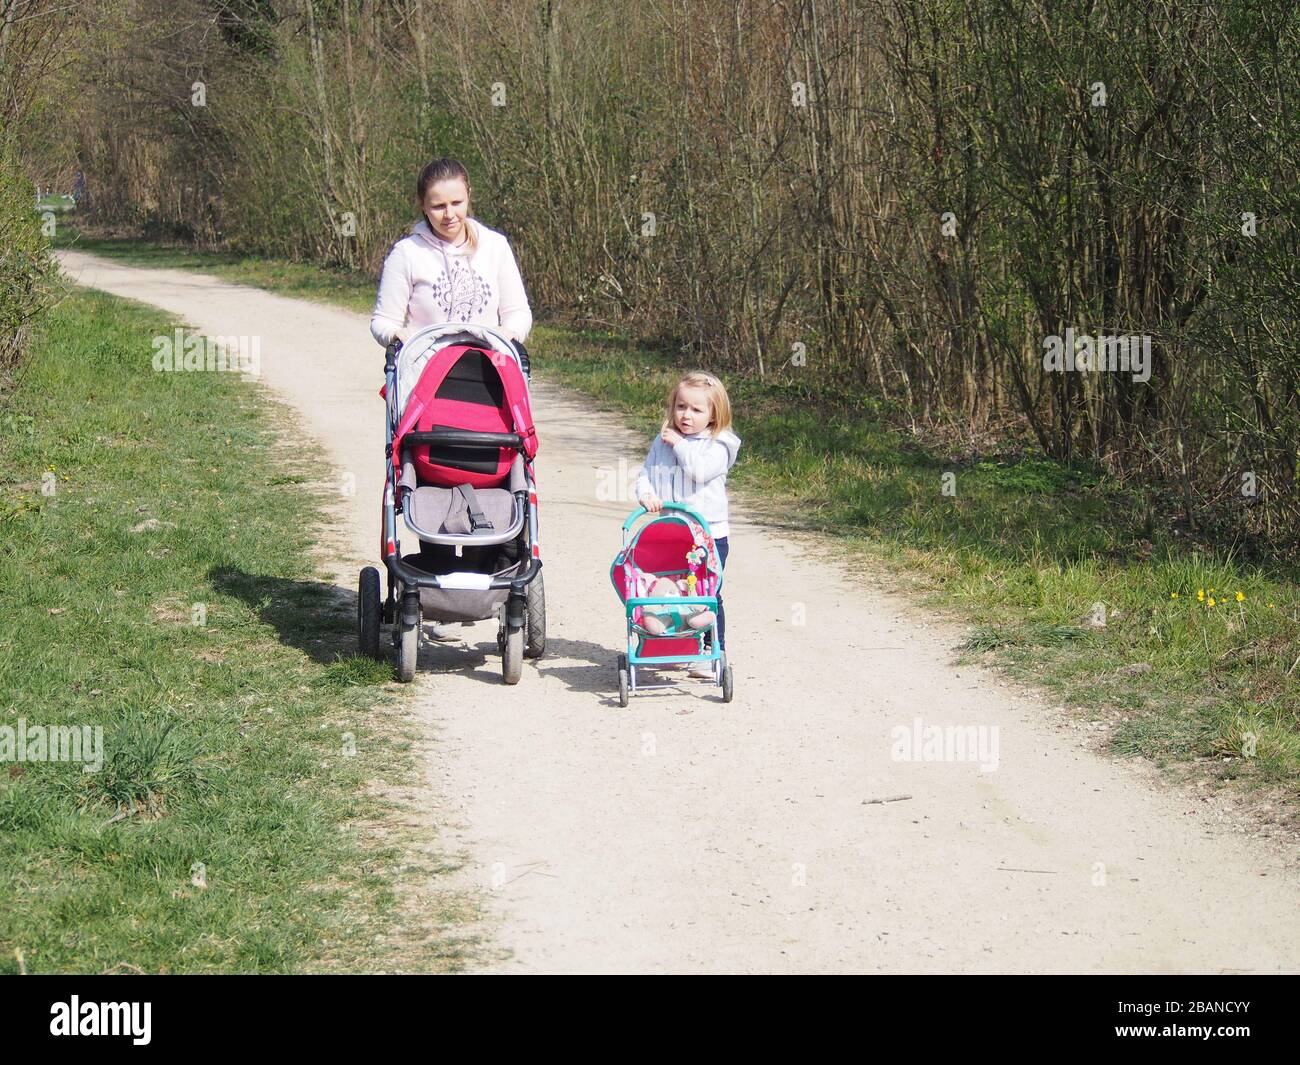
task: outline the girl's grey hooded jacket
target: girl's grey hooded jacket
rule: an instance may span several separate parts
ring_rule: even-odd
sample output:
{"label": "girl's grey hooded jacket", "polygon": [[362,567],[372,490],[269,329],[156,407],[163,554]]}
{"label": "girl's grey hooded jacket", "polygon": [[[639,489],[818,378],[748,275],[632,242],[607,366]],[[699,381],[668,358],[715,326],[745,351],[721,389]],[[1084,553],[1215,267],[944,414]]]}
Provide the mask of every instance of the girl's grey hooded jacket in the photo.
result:
{"label": "girl's grey hooded jacket", "polygon": [[741,441],[732,431],[725,430],[715,436],[707,429],[684,438],[674,447],[657,436],[636,478],[635,493],[638,499],[652,490],[661,500],[685,504],[700,512],[709,523],[715,539],[729,535],[729,512],[725,476],[736,460]]}

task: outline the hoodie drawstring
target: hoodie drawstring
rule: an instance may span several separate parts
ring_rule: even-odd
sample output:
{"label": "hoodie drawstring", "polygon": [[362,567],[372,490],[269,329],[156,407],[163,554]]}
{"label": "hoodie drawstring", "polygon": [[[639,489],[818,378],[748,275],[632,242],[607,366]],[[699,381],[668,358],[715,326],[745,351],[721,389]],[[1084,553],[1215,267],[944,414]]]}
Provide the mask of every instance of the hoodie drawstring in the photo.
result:
{"label": "hoodie drawstring", "polygon": [[[426,218],[425,223],[429,230],[429,234],[441,254],[444,264],[444,268],[447,285],[446,292],[446,314],[449,321],[452,311],[452,285],[450,263],[446,249],[446,244],[433,230],[432,224]],[[468,243],[468,233],[469,219],[465,219],[466,233],[464,244]]]}

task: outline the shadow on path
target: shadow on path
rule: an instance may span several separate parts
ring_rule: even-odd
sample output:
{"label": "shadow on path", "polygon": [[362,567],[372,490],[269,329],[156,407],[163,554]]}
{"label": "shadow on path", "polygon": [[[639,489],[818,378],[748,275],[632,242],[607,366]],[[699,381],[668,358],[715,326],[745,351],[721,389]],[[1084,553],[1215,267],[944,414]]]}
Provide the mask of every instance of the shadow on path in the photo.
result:
{"label": "shadow on path", "polygon": [[358,653],[355,623],[357,597],[355,591],[322,581],[293,579],[249,573],[235,567],[222,566],[209,569],[208,578],[215,590],[243,601],[265,623],[275,629],[282,643],[300,650],[316,662],[327,664]]}

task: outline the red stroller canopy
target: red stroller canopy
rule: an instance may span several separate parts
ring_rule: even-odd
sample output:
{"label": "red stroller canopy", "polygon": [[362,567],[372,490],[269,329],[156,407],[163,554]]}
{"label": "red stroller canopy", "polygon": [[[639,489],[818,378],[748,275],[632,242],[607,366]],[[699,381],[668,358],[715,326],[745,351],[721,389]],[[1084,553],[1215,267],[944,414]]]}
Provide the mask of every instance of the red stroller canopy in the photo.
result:
{"label": "red stroller canopy", "polygon": [[[393,461],[400,468],[403,437],[409,432],[445,428],[483,432],[516,433],[522,437],[525,456],[531,460],[538,449],[526,382],[517,362],[498,351],[468,344],[453,344],[438,350],[425,366],[402,411],[394,440]],[[448,486],[467,484],[475,488],[497,488],[505,481],[514,458],[514,449],[489,445],[479,448],[418,444],[411,450],[418,477],[424,483]]]}

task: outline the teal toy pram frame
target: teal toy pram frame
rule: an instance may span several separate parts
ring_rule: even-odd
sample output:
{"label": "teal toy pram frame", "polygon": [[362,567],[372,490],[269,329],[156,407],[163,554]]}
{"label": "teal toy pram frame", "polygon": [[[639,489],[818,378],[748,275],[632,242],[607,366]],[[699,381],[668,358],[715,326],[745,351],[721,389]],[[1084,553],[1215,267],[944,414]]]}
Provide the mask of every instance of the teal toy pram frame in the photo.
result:
{"label": "teal toy pram frame", "polygon": [[[734,686],[732,670],[719,644],[717,629],[718,596],[722,581],[722,565],[706,518],[686,505],[668,502],[649,521],[636,528],[638,522],[650,512],[640,506],[622,523],[622,548],[611,565],[610,578],[625,607],[627,650],[618,656],[619,705],[627,707],[630,695],[639,691],[679,687],[676,682],[644,683],[638,679],[638,669],[685,665],[711,664],[715,684],[722,688],[722,701],[731,702]],[[642,594],[657,578],[686,579],[691,590],[698,584],[704,591],[700,594],[657,596]],[[708,628],[697,630],[684,625],[682,607],[710,609],[714,616]],[[676,617],[665,632],[653,633],[643,627],[640,620],[648,607],[663,619],[665,612]]]}

